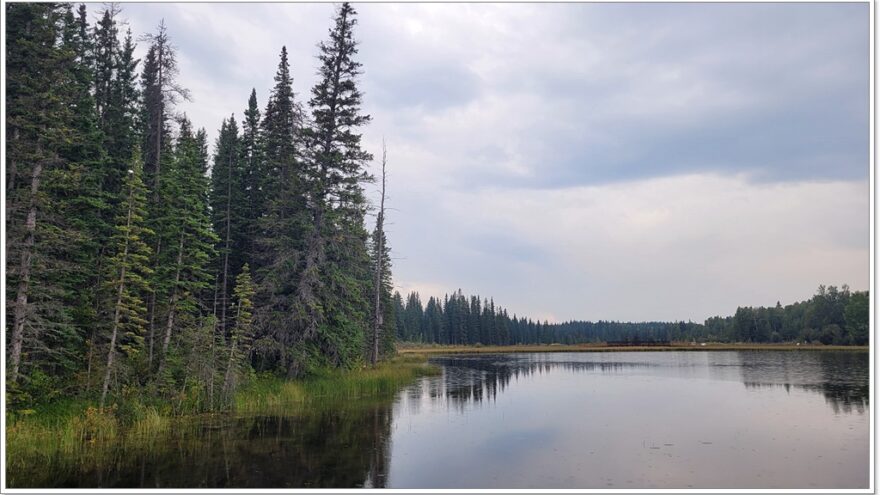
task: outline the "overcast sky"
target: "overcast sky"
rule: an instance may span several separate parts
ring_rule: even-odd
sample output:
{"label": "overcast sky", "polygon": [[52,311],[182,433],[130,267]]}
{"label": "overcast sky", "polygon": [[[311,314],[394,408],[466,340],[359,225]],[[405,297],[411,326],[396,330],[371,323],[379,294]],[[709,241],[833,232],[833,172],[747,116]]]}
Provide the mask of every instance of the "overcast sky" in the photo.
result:
{"label": "overcast sky", "polygon": [[[379,157],[382,137],[387,138],[390,174],[390,233],[395,283],[402,292],[418,290],[424,299],[458,289],[486,296],[515,313],[541,319],[685,320],[732,314],[738,305],[770,305],[809,298],[819,284],[845,284],[864,291],[869,283],[869,4],[605,4],[360,4],[358,27],[365,111],[374,119],[364,131],[364,146]],[[298,100],[304,103],[316,78],[316,43],[326,37],[334,10],[333,4],[187,4],[123,4],[123,12],[136,36],[153,29],[163,17],[179,51],[180,81],[194,97],[179,107],[214,139],[222,119],[234,112],[239,120],[254,87],[263,109],[283,44],[288,48]]]}

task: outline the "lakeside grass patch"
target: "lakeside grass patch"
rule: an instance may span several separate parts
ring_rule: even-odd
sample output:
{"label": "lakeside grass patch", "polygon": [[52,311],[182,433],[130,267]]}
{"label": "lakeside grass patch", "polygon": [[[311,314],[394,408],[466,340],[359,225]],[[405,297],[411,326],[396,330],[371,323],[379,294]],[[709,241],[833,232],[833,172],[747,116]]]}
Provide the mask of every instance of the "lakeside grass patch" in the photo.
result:
{"label": "lakeside grass patch", "polygon": [[439,368],[428,364],[424,355],[411,353],[382,363],[377,366],[345,371],[337,370],[325,370],[301,380],[290,381],[272,376],[260,376],[234,395],[233,411],[238,414],[282,414],[294,412],[305,407],[314,408],[337,406],[342,402],[360,399],[381,399],[391,397],[402,387],[421,377],[439,374]]}
{"label": "lakeside grass patch", "polygon": [[128,407],[124,415],[114,408],[97,409],[90,401],[70,399],[43,406],[31,411],[8,414],[6,429],[6,472],[8,486],[50,486],[53,475],[74,470],[96,471],[142,453],[158,453],[174,444],[186,445],[185,439],[189,435],[195,438],[206,424],[234,416],[298,415],[333,407],[342,408],[390,400],[402,388],[420,377],[434,375],[440,372],[439,368],[428,364],[425,356],[412,354],[399,356],[375,366],[346,371],[325,370],[303,379],[287,380],[271,376],[259,376],[235,393],[230,410],[220,414],[171,416],[172,408],[138,403]]}

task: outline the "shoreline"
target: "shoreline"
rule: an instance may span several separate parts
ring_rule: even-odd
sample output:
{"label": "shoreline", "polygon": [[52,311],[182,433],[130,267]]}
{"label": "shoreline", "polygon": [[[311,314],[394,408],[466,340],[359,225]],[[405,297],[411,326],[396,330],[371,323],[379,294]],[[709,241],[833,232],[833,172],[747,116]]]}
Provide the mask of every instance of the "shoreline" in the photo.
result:
{"label": "shoreline", "polygon": [[564,345],[560,344],[493,346],[402,346],[397,349],[399,355],[482,354],[560,352],[661,352],[684,351],[741,351],[764,350],[789,351],[831,351],[866,352],[870,350],[869,346],[851,346],[811,344],[754,344],[750,343],[732,344],[721,343],[691,344],[678,343],[669,345],[659,346],[646,345],[634,346],[611,346],[604,344],[580,344]]}

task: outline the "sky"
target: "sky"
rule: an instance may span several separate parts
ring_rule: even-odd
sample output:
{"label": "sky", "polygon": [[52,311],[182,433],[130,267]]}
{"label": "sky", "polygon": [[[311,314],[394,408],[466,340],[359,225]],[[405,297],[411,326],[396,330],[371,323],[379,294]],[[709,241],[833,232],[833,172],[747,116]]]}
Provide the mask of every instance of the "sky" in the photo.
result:
{"label": "sky", "polygon": [[[786,304],[809,298],[820,284],[869,288],[869,8],[867,3],[565,4],[370,4],[356,4],[363,108],[373,119],[363,131],[364,148],[380,158],[383,137],[388,147],[389,233],[395,285],[403,294],[416,289],[424,300],[460,289],[490,298],[510,312],[542,320],[701,321],[709,316],[734,314],[737,306]],[[317,78],[316,44],[328,35],[334,4],[154,4],[123,4],[123,14],[136,37],[153,29],[163,17],[179,53],[180,81],[194,97],[177,108],[215,139],[222,119],[233,114],[240,120],[252,87],[264,109],[283,44],[288,48],[297,101],[305,103]],[[375,183],[365,188],[375,198]]]}

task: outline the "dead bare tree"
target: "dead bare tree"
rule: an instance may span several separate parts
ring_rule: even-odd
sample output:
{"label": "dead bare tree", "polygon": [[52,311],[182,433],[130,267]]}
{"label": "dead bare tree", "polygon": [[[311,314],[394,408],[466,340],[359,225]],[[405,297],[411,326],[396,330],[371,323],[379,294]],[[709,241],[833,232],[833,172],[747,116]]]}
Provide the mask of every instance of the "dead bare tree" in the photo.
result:
{"label": "dead bare tree", "polygon": [[383,140],[383,145],[381,169],[381,182],[380,205],[377,217],[376,234],[376,255],[374,297],[374,316],[372,338],[371,364],[375,366],[378,360],[379,352],[379,340],[380,328],[383,323],[381,303],[382,283],[383,279],[384,227],[384,206],[385,200],[386,178],[387,151],[384,139]]}

